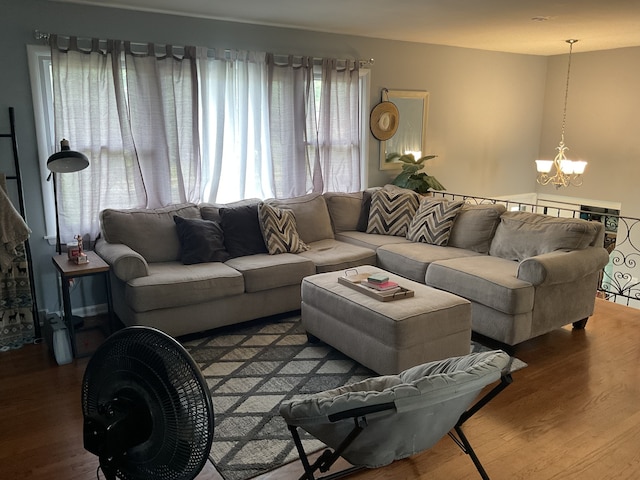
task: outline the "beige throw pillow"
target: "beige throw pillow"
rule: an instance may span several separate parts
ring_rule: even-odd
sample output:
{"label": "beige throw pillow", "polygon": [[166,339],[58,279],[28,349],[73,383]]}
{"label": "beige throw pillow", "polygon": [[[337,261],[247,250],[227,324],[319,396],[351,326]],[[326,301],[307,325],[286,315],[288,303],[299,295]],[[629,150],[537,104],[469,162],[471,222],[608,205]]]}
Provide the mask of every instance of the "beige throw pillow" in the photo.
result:
{"label": "beige throw pillow", "polygon": [[546,215],[526,212],[506,212],[501,216],[501,220],[491,244],[490,255],[517,261],[527,258],[562,249],[574,250],[587,248],[594,239],[599,229],[599,224],[580,219],[551,217]]}
{"label": "beige throw pillow", "polygon": [[465,204],[458,214],[452,227],[448,243],[448,246],[470,250],[484,254],[488,254],[493,237],[497,227],[500,222],[500,217],[506,210],[505,206],[501,204],[485,204],[473,205]]}

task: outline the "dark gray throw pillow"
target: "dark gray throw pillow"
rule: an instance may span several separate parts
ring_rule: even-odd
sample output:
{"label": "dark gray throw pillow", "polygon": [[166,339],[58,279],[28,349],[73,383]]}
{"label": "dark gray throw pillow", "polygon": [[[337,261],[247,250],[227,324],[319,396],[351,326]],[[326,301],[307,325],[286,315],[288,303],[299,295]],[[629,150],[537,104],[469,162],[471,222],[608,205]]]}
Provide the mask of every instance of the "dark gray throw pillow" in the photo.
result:
{"label": "dark gray throw pillow", "polygon": [[366,232],[367,228],[370,210],[371,204],[372,192],[368,190],[364,190],[363,194],[361,210],[357,225],[356,230],[362,232]]}
{"label": "dark gray throw pillow", "polygon": [[258,215],[258,204],[246,205],[230,208],[225,207],[220,209],[221,224],[224,234],[224,242],[226,249],[232,258],[263,253],[268,253],[261,230]]}
{"label": "dark gray throw pillow", "polygon": [[187,265],[210,262],[223,262],[229,259],[231,255],[225,250],[223,231],[220,223],[201,219],[184,218],[179,216],[173,216],[181,248],[181,260],[183,264]]}

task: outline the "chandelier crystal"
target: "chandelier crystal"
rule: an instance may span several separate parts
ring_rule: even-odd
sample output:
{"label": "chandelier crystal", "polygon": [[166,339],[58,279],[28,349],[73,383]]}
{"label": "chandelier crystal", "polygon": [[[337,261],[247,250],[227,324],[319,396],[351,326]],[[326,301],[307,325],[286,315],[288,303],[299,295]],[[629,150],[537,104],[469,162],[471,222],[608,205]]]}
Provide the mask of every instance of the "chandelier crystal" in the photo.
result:
{"label": "chandelier crystal", "polygon": [[536,160],[537,176],[537,182],[542,185],[552,184],[557,188],[571,186],[579,186],[583,184],[582,176],[588,163],[584,161],[572,161],[567,158],[565,153],[568,149],[564,142],[564,137],[566,121],[566,115],[569,86],[572,52],[573,44],[579,40],[571,39],[565,41],[570,44],[564,103],[562,126],[561,139],[559,145],[555,149],[559,152],[553,160]]}

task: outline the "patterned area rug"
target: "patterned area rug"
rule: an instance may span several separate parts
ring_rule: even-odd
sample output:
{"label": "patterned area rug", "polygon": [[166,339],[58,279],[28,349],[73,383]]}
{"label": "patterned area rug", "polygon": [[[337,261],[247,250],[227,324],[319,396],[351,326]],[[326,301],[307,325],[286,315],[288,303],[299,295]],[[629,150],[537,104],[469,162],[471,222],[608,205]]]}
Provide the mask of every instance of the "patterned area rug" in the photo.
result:
{"label": "patterned area rug", "polygon": [[[214,443],[211,452],[211,459],[225,480],[246,480],[298,458],[295,447],[285,423],[278,413],[278,407],[281,402],[294,396],[314,393],[362,380],[376,374],[324,343],[310,344],[297,315],[264,319],[237,326],[221,328],[208,337],[182,339],[183,344],[200,367],[206,379],[212,396],[215,419]],[[302,437],[306,452],[317,451],[323,447],[322,443],[310,437]],[[527,365],[515,359],[512,371]],[[483,348],[480,344],[471,345],[474,350]]]}

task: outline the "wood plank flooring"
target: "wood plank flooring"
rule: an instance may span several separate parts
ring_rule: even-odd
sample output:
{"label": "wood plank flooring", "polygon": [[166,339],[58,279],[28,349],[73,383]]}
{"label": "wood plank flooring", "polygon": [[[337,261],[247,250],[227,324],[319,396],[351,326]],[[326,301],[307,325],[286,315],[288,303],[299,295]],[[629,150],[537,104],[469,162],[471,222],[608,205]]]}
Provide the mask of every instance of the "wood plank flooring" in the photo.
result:
{"label": "wood plank flooring", "polygon": [[[514,383],[467,423],[464,429],[492,480],[545,479],[640,479],[640,311],[597,299],[596,310],[585,330],[561,329],[519,345],[514,354],[530,365],[514,374]],[[39,344],[0,354],[0,479],[46,479],[87,480],[96,478],[97,459],[83,449],[80,388],[87,359],[79,359],[68,365],[58,367],[45,345]],[[411,479],[450,480],[480,478],[471,460],[446,436],[431,450],[380,469],[364,471],[349,477],[355,480]],[[286,480],[299,478],[302,468],[294,463],[262,476],[262,480]],[[197,479],[221,480],[210,464]]]}

